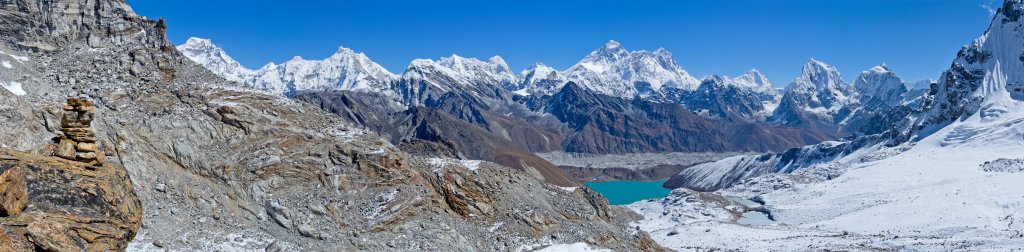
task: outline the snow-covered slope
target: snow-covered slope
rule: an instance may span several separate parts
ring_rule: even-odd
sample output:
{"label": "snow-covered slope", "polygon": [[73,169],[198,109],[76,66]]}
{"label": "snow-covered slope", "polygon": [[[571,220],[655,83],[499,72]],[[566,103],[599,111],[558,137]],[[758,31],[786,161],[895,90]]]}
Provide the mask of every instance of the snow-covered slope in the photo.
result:
{"label": "snow-covered slope", "polygon": [[184,44],[177,48],[187,57],[217,74],[238,82],[247,87],[278,94],[292,94],[297,91],[308,90],[343,90],[373,92],[388,92],[389,84],[397,79],[397,75],[391,73],[362,53],[357,53],[350,49],[341,47],[331,56],[323,60],[308,60],[296,57],[282,64],[270,63],[257,70],[247,69],[236,62],[221,49],[206,39],[191,38]]}
{"label": "snow-covered slope", "polygon": [[[983,104],[984,109],[962,121],[957,121],[919,141],[892,148],[876,146],[861,149],[833,161],[809,167],[792,174],[771,174],[746,180],[736,186],[711,195],[751,198],[764,203],[775,222],[767,226],[738,225],[731,215],[700,215],[704,213],[727,212],[733,209],[708,203],[702,200],[684,201],[686,189],[678,189],[666,199],[639,203],[629,206],[646,216],[636,224],[663,245],[676,250],[697,247],[754,251],[769,249],[846,249],[860,247],[931,251],[953,249],[1001,251],[1024,248],[1024,188],[1019,184],[1024,178],[1020,168],[988,168],[993,164],[1012,165],[1024,162],[1024,103],[1011,99],[1008,92],[1003,91]],[[990,87],[1001,86],[1002,70],[993,70],[988,76]],[[748,157],[725,159],[718,164],[738,164]],[[706,176],[725,176],[723,170],[707,170]],[[757,172],[759,166],[748,166],[747,172]]]}
{"label": "snow-covered slope", "polygon": [[671,53],[662,48],[652,52],[646,51],[628,51],[619,43],[615,41],[609,41],[602,47],[592,52],[582,60],[564,72],[566,79],[575,82],[588,89],[611,96],[631,98],[638,96],[642,97],[659,96],[663,87],[670,87],[688,90],[695,89],[700,82],[676,63]]}
{"label": "snow-covered slope", "polygon": [[[1024,31],[1021,18],[1024,8],[1019,0],[1008,0],[994,17],[992,25],[983,36],[961,50],[953,64],[925,98],[923,107],[908,115],[905,124],[884,134],[860,137],[847,142],[838,142],[818,161],[813,161],[813,152],[794,152],[791,158],[767,155],[762,160],[755,156],[730,158],[705,167],[702,178],[729,179],[759,170],[767,164],[774,168],[794,162],[803,163],[798,170],[782,170],[744,179],[728,188],[696,197],[683,197],[687,189],[661,200],[638,203],[631,206],[648,218],[636,224],[661,244],[676,249],[709,248],[747,250],[779,249],[784,250],[856,249],[1013,251],[1024,247],[1024,187],[1019,186],[1024,174],[1019,166],[1024,160],[1024,104],[1019,85],[1024,78],[1024,63],[1020,57],[1024,51]],[[758,211],[769,212],[774,222],[765,226],[737,225],[734,217],[701,213],[725,211],[735,214],[745,211],[731,203],[708,204],[729,195],[765,203]],[[823,144],[804,148],[826,150]]]}

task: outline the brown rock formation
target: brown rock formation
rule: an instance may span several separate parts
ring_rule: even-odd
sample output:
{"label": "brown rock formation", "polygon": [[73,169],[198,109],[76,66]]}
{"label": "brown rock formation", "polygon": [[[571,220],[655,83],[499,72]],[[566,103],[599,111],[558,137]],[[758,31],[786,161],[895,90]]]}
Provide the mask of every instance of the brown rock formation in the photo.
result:
{"label": "brown rock formation", "polygon": [[54,152],[55,157],[48,157],[0,148],[0,251],[123,251],[141,226],[142,209],[126,170],[119,166],[103,163],[97,152],[95,136],[90,127],[93,107],[90,102],[78,99],[69,99],[62,125],[63,133]]}

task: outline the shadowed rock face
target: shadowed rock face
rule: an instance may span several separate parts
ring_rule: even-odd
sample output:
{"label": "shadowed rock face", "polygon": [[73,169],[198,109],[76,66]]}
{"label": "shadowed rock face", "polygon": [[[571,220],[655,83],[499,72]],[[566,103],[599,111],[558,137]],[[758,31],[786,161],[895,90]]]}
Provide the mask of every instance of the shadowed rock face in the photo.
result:
{"label": "shadowed rock face", "polygon": [[707,119],[694,114],[678,104],[655,103],[638,99],[629,100],[597,94],[570,82],[559,93],[547,98],[547,102],[534,102],[535,108],[550,113],[569,126],[574,133],[562,142],[563,150],[570,152],[593,153],[627,153],[672,151],[683,152],[768,151],[779,151],[798,146],[819,142],[831,137],[815,131],[794,128],[769,126],[764,124],[739,122],[733,123]]}

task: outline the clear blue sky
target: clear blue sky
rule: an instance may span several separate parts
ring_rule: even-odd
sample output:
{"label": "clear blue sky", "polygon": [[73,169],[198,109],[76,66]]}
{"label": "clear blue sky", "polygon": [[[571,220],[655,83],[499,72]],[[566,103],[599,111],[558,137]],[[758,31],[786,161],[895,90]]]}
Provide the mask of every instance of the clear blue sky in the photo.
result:
{"label": "clear blue sky", "polygon": [[811,57],[836,65],[848,81],[864,70],[884,62],[909,81],[937,77],[948,67],[959,48],[984,32],[990,20],[988,5],[1000,6],[1002,1],[984,0],[827,0],[726,1],[710,0],[682,1],[602,1],[598,0],[558,1],[407,1],[363,0],[359,1],[173,0],[128,0],[137,13],[153,18],[167,17],[169,38],[178,45],[192,36],[210,38],[246,67],[257,68],[271,61],[280,63],[297,55],[307,59],[322,59],[334,53],[339,45],[362,52],[391,71],[400,74],[413,58],[437,58],[453,54],[484,59],[501,54],[516,72],[538,61],[559,69],[566,69],[610,39],[618,40],[629,50],[665,48],[673,52],[677,61],[697,78],[713,74],[737,75],[751,68],[759,68],[778,86],[786,85],[798,74],[802,65]]}

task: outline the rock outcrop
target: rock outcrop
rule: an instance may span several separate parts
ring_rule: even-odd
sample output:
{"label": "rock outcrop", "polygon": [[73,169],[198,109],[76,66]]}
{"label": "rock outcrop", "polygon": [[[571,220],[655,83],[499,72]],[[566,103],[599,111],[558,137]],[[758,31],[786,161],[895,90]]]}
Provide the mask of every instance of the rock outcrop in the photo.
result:
{"label": "rock outcrop", "polygon": [[54,151],[56,158],[4,149],[0,149],[0,251],[121,251],[126,249],[142,224],[142,206],[126,170],[118,165],[103,163],[95,144],[96,140],[90,125],[93,116],[91,102],[78,99],[69,99],[63,124],[64,128],[63,135],[58,138],[58,147]]}

